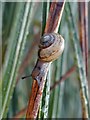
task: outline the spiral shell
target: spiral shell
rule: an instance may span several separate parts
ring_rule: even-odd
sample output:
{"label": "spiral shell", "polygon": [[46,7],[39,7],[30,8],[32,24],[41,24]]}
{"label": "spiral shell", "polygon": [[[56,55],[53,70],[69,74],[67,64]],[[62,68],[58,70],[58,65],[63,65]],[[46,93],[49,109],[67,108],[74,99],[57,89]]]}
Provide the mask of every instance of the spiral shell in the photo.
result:
{"label": "spiral shell", "polygon": [[50,62],[56,60],[62,53],[64,49],[64,40],[62,36],[57,33],[48,33],[50,34],[46,34],[40,39],[39,52],[38,51],[39,60],[46,62]]}

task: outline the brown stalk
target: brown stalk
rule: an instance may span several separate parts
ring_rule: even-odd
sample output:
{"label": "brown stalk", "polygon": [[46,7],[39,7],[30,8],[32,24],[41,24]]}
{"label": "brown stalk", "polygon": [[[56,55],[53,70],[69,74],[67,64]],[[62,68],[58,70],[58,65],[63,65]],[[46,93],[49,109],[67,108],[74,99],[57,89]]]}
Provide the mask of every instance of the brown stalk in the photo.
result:
{"label": "brown stalk", "polygon": [[[54,85],[50,87],[50,91],[51,91],[58,85],[69,77],[71,76],[69,75],[73,74],[71,73],[75,71],[76,67],[75,65],[71,67],[69,71],[68,71],[61,77],[60,78],[57,82],[56,81]],[[13,117],[14,118],[21,118],[19,117],[26,113],[27,107],[25,107],[25,108],[21,110],[18,114]]]}
{"label": "brown stalk", "polygon": [[[49,67],[50,63],[44,63],[38,60],[37,61],[36,65],[32,73],[32,76],[34,80],[33,79],[33,83],[31,92],[28,106],[26,115],[26,119],[31,118],[36,118],[37,116],[38,111],[39,107],[42,94],[44,87],[45,81]],[[63,9],[64,9],[65,1],[61,2],[57,2],[56,0],[53,2],[52,3],[50,9],[50,11],[46,25],[44,33],[58,32],[58,29],[62,15]],[[40,84],[38,84],[37,80],[37,76],[39,73],[39,77],[38,79],[40,82]],[[41,69],[39,70],[38,71],[38,65]],[[43,71],[43,75],[42,73],[40,70],[42,70]]]}
{"label": "brown stalk", "polygon": [[80,28],[79,26],[80,30],[80,33],[79,31],[80,35],[80,39],[83,56],[83,59],[85,64],[86,76],[88,73],[87,74],[88,70],[88,20],[87,11],[88,13],[87,8],[87,3],[85,2],[80,2],[79,5],[79,14]]}
{"label": "brown stalk", "polygon": [[26,113],[27,107],[23,108],[20,112],[17,113],[19,114],[17,114],[11,119],[15,120],[15,119],[19,120],[19,117],[20,119],[22,115]]}
{"label": "brown stalk", "polygon": [[[86,76],[87,76],[88,72],[87,74],[88,70],[88,23],[87,18],[88,20],[87,11],[88,13],[87,9],[87,5],[86,7],[87,3],[85,2],[80,2],[79,5],[79,15],[80,29],[80,38],[82,51],[84,63],[85,64]],[[88,112],[86,108],[85,100],[85,96],[84,96],[82,91],[80,91],[81,102],[82,106],[82,118],[85,119],[88,117]]]}
{"label": "brown stalk", "polygon": [[51,86],[50,89],[51,90],[52,90],[59,84],[63,81],[67,79],[71,74],[71,73],[75,71],[76,67],[76,65],[73,66],[67,71],[65,75],[62,76],[59,80],[54,83],[55,84]]}
{"label": "brown stalk", "polygon": [[86,66],[86,74],[88,77],[88,5],[86,1],[85,4],[85,51],[86,49],[85,53],[86,57],[85,56]]}

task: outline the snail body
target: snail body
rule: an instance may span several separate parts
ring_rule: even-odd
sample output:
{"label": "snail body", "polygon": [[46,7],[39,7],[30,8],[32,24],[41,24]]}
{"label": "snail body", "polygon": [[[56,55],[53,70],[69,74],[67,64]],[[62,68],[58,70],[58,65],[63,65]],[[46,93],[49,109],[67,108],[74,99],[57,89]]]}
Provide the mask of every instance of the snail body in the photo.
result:
{"label": "snail body", "polygon": [[57,33],[48,33],[50,34],[46,34],[40,39],[39,52],[38,51],[39,60],[40,60],[44,62],[50,62],[56,60],[62,53],[64,49],[64,40],[62,36]]}

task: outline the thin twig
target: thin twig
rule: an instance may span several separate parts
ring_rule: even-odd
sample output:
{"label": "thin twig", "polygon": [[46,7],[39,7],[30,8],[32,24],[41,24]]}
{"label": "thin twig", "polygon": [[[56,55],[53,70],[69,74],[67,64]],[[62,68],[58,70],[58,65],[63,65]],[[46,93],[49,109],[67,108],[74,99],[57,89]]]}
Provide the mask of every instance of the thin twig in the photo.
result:
{"label": "thin twig", "polygon": [[81,44],[83,55],[84,62],[85,64],[86,74],[87,76],[88,68],[88,27],[87,14],[87,9],[86,4],[88,4],[84,2],[80,2],[79,5],[79,11],[80,15],[79,13],[80,27],[80,38]]}
{"label": "thin twig", "polygon": [[[52,2],[50,11],[48,19],[46,25],[45,29],[45,33],[56,32],[57,34],[60,23],[62,15],[62,14],[64,7],[64,2],[66,1],[62,0],[62,2],[60,2],[56,0],[53,2]],[[56,3],[55,5],[55,1],[57,1]]]}
{"label": "thin twig", "polygon": [[[86,75],[87,77],[88,71],[88,23],[87,18],[88,20],[87,15],[87,11],[88,13],[87,9],[86,5],[87,7],[87,3],[85,2],[81,2],[83,3],[79,3],[80,17],[79,16],[81,25],[80,28],[80,35],[81,43],[82,47],[83,59],[85,65],[85,69]],[[84,104],[85,100],[85,95],[84,97],[83,92],[81,89],[80,93],[82,108],[82,114],[83,120],[85,118],[86,119],[88,115],[88,113],[87,110],[88,112],[85,102]]]}
{"label": "thin twig", "polygon": [[73,66],[68,70],[66,74],[61,77],[60,78],[59,80],[54,83],[55,84],[51,86],[50,89],[51,90],[52,90],[59,84],[63,81],[67,79],[71,74],[71,73],[75,71],[76,67],[76,65]]}
{"label": "thin twig", "polygon": [[[69,71],[67,71],[64,75],[60,77],[60,78],[57,82],[56,81],[54,85],[50,87],[50,91],[51,91],[62,82],[68,78],[71,74],[71,73],[75,71],[76,67],[75,65],[71,67]],[[27,107],[25,107],[25,108],[21,110],[21,111],[17,113],[18,114],[13,117],[14,118],[21,118],[19,117],[26,113]]]}
{"label": "thin twig", "polygon": [[[34,71],[36,71],[36,72],[33,73],[35,73],[35,77],[37,77],[37,71],[37,67],[38,65],[42,67],[43,71],[44,74],[40,76],[40,84],[38,87],[38,83],[35,79],[33,82],[32,89],[30,97],[28,106],[27,111],[26,117],[27,119],[30,118],[36,118],[37,116],[38,111],[41,98],[44,87],[45,81],[49,67],[49,64],[51,63],[42,63],[41,61],[37,60],[36,67],[35,65]],[[49,15],[46,25],[45,29],[45,33],[56,32],[58,32],[58,29],[62,15],[62,13],[65,3],[65,1],[61,2],[62,3],[58,2],[52,2]]]}
{"label": "thin twig", "polygon": [[86,47],[85,52],[86,58],[85,56],[86,66],[86,74],[88,77],[88,4],[89,3],[85,2],[85,49]]}
{"label": "thin twig", "polygon": [[21,116],[25,114],[27,109],[27,107],[24,108],[13,117],[13,120],[17,119],[18,120],[20,117],[21,119]]}
{"label": "thin twig", "polygon": [[89,116],[89,98],[88,94],[89,96],[88,91],[88,85],[86,75],[86,73],[83,61],[81,49],[79,42],[78,36],[75,28],[75,22],[73,18],[73,15],[71,9],[70,3],[68,3],[68,6],[66,8],[67,19],[68,25],[70,28],[71,36],[73,36],[73,40],[72,38],[73,42],[73,44],[75,51],[77,62],[77,63],[79,74],[80,89],[81,100],[82,108],[82,112],[83,110],[82,114],[82,118],[88,118]]}

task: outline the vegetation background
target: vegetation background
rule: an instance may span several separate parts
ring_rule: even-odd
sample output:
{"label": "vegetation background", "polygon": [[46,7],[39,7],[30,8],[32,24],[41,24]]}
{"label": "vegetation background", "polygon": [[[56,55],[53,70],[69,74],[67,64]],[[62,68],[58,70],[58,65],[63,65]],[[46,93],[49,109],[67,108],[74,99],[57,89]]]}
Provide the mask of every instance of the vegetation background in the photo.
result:
{"label": "vegetation background", "polygon": [[[24,2],[3,2],[1,3],[0,4],[0,8],[2,11],[2,64],[3,68],[2,73],[2,80],[0,80],[0,90],[2,89],[2,93],[0,92],[0,102],[2,102],[2,107],[0,107],[1,114],[3,114],[3,117],[10,118],[16,117],[23,118],[25,117],[27,105],[28,102],[31,89],[32,82],[32,78],[30,77],[24,80],[22,80],[22,76],[30,75],[36,62],[38,53],[37,54],[38,48],[39,39],[43,30],[42,25],[43,23],[44,27],[46,23],[45,11],[49,8],[50,4],[43,2],[32,2],[28,3]],[[77,2],[70,2],[72,16],[72,20],[74,20],[75,29],[73,29],[73,26],[71,21],[70,20],[68,5],[67,1],[63,13],[61,22],[58,32],[64,37],[65,41],[65,48],[64,52],[61,57],[57,60],[53,62],[50,68],[45,86],[47,89],[43,94],[43,99],[41,103],[41,108],[40,108],[38,117],[61,118],[81,118],[82,116],[82,112],[80,94],[80,83],[79,81],[80,75],[78,71],[78,66],[76,57],[77,53],[80,58],[83,55],[75,52],[74,45],[75,44],[78,44],[79,47],[76,49],[81,49],[82,44],[81,46],[82,40],[80,39],[80,35],[79,30],[81,26],[80,25],[80,21],[79,17],[80,13],[79,8],[79,3]],[[88,72],[87,76],[89,91],[89,97],[90,95],[90,34],[88,34]],[[61,76],[65,75],[69,70],[69,76],[63,79],[55,88],[51,89],[50,93],[47,93],[49,88],[54,85],[56,81],[61,80]],[[87,8],[88,6],[88,17],[84,16],[87,21],[88,19],[88,33],[90,33],[90,3],[89,1]],[[74,44],[73,39],[76,37],[71,35],[75,32],[78,37],[78,39]],[[42,16],[44,16],[45,20],[43,20]],[[82,66],[83,68],[83,64],[79,64]],[[1,64],[0,67],[2,69]],[[85,29],[84,32],[86,32]],[[47,107],[44,106],[47,105]],[[1,98],[2,95],[2,100]]]}

